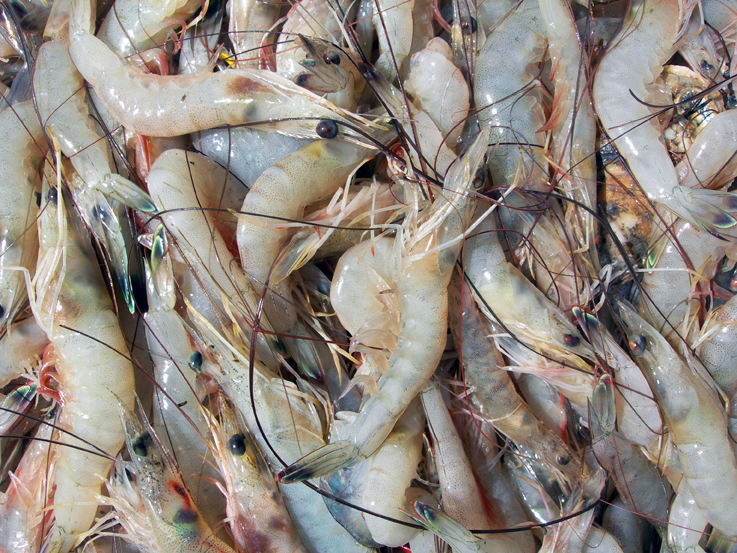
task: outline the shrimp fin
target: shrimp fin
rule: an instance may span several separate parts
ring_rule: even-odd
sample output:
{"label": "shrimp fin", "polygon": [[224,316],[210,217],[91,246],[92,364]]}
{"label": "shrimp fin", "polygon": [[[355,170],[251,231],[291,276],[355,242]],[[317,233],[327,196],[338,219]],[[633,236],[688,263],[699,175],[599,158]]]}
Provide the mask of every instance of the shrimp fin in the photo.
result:
{"label": "shrimp fin", "polygon": [[467,529],[460,523],[446,514],[426,504],[416,500],[413,505],[416,515],[412,517],[420,524],[438,536],[445,541],[452,547],[454,551],[472,551],[477,548],[476,545],[479,540]]}
{"label": "shrimp fin", "polygon": [[665,206],[682,218],[694,224],[699,228],[716,236],[722,237],[737,238],[737,195],[732,193],[705,189],[695,189],[678,186],[673,189],[673,195],[665,202]]}
{"label": "shrimp fin", "polygon": [[342,440],[324,446],[306,455],[294,463],[280,471],[277,476],[278,483],[288,484],[328,475],[352,464],[359,458],[359,450],[347,440]]}

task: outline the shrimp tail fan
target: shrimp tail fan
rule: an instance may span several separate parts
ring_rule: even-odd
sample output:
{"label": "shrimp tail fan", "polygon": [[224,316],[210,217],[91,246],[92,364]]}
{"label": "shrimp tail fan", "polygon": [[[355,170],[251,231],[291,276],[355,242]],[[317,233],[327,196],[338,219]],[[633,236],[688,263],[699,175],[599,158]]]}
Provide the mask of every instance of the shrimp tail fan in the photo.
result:
{"label": "shrimp tail fan", "polygon": [[435,534],[446,542],[452,547],[454,551],[471,551],[478,540],[471,532],[460,523],[446,514],[439,511],[433,507],[419,501],[415,501],[413,505],[415,514],[412,518],[427,529]]}
{"label": "shrimp tail fan", "polygon": [[678,186],[673,189],[673,193],[669,201],[665,202],[666,207],[682,218],[689,221],[699,228],[716,236],[737,239],[737,195],[727,192],[704,189],[687,188]]}
{"label": "shrimp tail fan", "polygon": [[279,472],[276,479],[281,483],[286,484],[299,482],[327,475],[349,466],[360,460],[359,450],[352,444],[344,439],[322,447],[308,454]]}

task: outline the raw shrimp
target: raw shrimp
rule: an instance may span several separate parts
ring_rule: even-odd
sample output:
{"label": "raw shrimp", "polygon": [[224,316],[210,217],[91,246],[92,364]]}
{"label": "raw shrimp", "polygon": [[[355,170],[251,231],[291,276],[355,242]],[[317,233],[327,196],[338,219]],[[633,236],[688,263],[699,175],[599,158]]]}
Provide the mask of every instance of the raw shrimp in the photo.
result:
{"label": "raw shrimp", "polygon": [[636,513],[645,517],[664,535],[668,508],[673,491],[668,483],[663,479],[653,464],[649,462],[645,456],[620,434],[614,430],[616,419],[616,407],[611,377],[605,375],[600,380],[593,392],[589,425],[593,450],[601,466],[608,471],[624,503]]}
{"label": "raw shrimp", "polygon": [[130,467],[136,478],[134,485],[129,481],[125,471],[118,471],[108,485],[112,490],[112,504],[118,512],[118,518],[127,532],[126,539],[134,542],[144,553],[162,553],[166,551],[185,553],[236,553],[216,536],[212,529],[205,523],[199,510],[176,468],[144,417],[143,425],[134,414],[121,406],[120,417],[124,429],[127,448],[131,458]]}
{"label": "raw shrimp", "polygon": [[[225,392],[234,402],[246,422],[248,428],[273,470],[301,457],[306,449],[313,449],[324,445],[322,426],[313,405],[314,397],[308,393],[300,392],[295,385],[277,377],[256,359],[253,368],[253,388],[249,381],[248,349],[232,340],[227,340],[215,331],[206,320],[194,313],[189,312],[217,365],[208,368]],[[292,519],[304,546],[312,553],[326,553],[336,551],[348,553],[368,553],[368,549],[357,544],[352,536],[334,520],[324,502],[315,497],[315,491],[303,485],[295,486],[280,485],[280,489]]]}
{"label": "raw shrimp", "polygon": [[637,0],[628,12],[625,26],[617,37],[612,40],[595,76],[593,94],[596,110],[606,131],[627,163],[631,172],[649,199],[662,205],[701,229],[731,237],[737,224],[731,213],[737,211],[737,197],[729,193],[679,186],[678,176],[648,107],[640,102],[649,100],[648,87],[659,75],[672,50],[689,7],[694,2]]}
{"label": "raw shrimp", "polygon": [[237,415],[224,400],[220,405],[219,422],[213,415],[207,415],[214,447],[217,453],[216,460],[224,482],[222,489],[228,500],[227,519],[238,547],[244,552],[265,550],[275,553],[307,553],[300,542],[270,468],[250,433],[240,422]]}
{"label": "raw shrimp", "polygon": [[[548,463],[561,473],[561,478],[575,480],[580,467],[573,453],[534,416],[517,392],[508,372],[501,368],[504,363],[491,337],[485,321],[475,304],[471,290],[461,278],[457,276],[451,280],[450,305],[454,306],[450,313],[451,329],[461,350],[461,356],[467,388],[473,392],[469,394],[469,401],[476,415],[492,423],[493,427],[516,443],[533,450],[540,461]],[[447,513],[457,519],[452,512]]]}
{"label": "raw shrimp", "polygon": [[404,75],[403,66],[405,60],[410,54],[413,41],[413,11],[415,0],[375,0],[374,8],[373,21],[378,37],[380,55],[375,64],[377,70],[388,82],[392,82],[401,75]]}
{"label": "raw shrimp", "polygon": [[37,324],[35,318],[31,317],[20,322],[15,322],[9,326],[5,335],[0,340],[0,389],[13,379],[31,369],[41,357],[48,342],[48,338],[45,332]]}
{"label": "raw shrimp", "polygon": [[[287,484],[337,471],[373,454],[391,432],[394,423],[432,374],[440,359],[446,340],[447,316],[447,288],[460,247],[459,241],[475,206],[470,197],[476,173],[488,144],[489,129],[485,128],[474,140],[469,149],[449,170],[443,191],[449,196],[437,192],[435,203],[423,213],[408,216],[401,236],[395,239],[395,256],[392,268],[397,289],[401,325],[397,348],[390,357],[388,371],[379,379],[377,392],[364,401],[356,418],[352,421],[348,437],[311,453],[279,473],[279,479]],[[355,246],[369,248],[371,243]]]}
{"label": "raw shrimp", "polygon": [[[73,196],[83,218],[107,252],[107,258],[113,268],[129,309],[132,313],[135,307],[128,269],[127,252],[117,217],[107,198],[115,199],[145,212],[153,212],[155,207],[146,193],[128,180],[115,173],[112,169],[106,141],[96,130],[84,97],[84,81],[74,65],[68,51],[68,28],[63,24],[55,39],[44,43],[39,50],[35,66],[33,83],[38,110],[45,129],[51,129],[59,143],[62,151],[70,160],[80,178],[70,180]],[[62,5],[64,1],[55,4]]]}
{"label": "raw shrimp", "polygon": [[22,285],[23,277],[18,267],[31,269],[37,250],[37,234],[34,221],[40,189],[39,169],[48,147],[43,135],[32,100],[18,103],[0,113],[0,142],[3,146],[0,150],[0,329],[4,329],[15,316],[26,296]]}
{"label": "raw shrimp", "polygon": [[[70,53],[79,71],[94,89],[97,95],[112,117],[131,131],[148,136],[176,136],[214,127],[258,122],[267,123],[285,118],[295,118],[299,120],[270,124],[276,128],[294,136],[317,137],[315,128],[317,120],[328,119],[347,124],[370,133],[373,125],[361,117],[341,109],[318,96],[271,72],[248,68],[190,75],[164,76],[145,74],[136,68],[126,65],[98,39],[89,33],[90,23],[89,0],[80,0],[70,23]],[[342,132],[360,142],[363,135],[343,125]]]}
{"label": "raw shrimp", "polygon": [[432,119],[445,137],[449,147],[454,149],[462,130],[462,123],[467,116],[469,105],[469,88],[459,68],[452,63],[452,49],[442,38],[434,38],[419,52],[412,55],[410,62],[409,74],[404,84],[405,90],[410,94],[415,105]]}
{"label": "raw shrimp", "polygon": [[9,474],[10,482],[6,491],[0,494],[0,550],[4,553],[17,553],[38,551],[43,538],[42,532],[44,520],[50,516],[42,511],[47,503],[47,495],[52,491],[46,479],[54,470],[53,456],[49,456],[50,442],[54,428],[48,419],[39,425],[34,436],[37,440],[32,441],[25,451],[16,472]]}
{"label": "raw shrimp", "polygon": [[[127,346],[93,253],[88,242],[76,233],[65,209],[62,191],[45,185],[39,226],[40,246],[39,259],[34,279],[35,295],[31,305],[38,324],[45,330],[52,345],[58,391],[51,393],[58,397],[62,408],[57,425],[65,431],[58,438],[60,444],[54,448],[55,463],[54,526],[48,535],[44,551],[66,553],[76,545],[80,535],[89,529],[93,521],[102,483],[124,438],[122,428],[109,422],[115,419],[119,402],[131,409],[133,402],[134,376]],[[89,451],[88,444],[94,444],[97,451]]]}
{"label": "raw shrimp", "polygon": [[637,362],[641,367],[663,412],[664,418],[678,452],[685,480],[699,509],[710,523],[729,535],[737,534],[737,507],[733,502],[737,489],[737,463],[729,441],[725,416],[721,405],[713,393],[696,374],[690,370],[662,337],[630,308],[620,302],[620,313],[628,335],[628,342]]}
{"label": "raw shrimp", "polygon": [[714,115],[693,141],[687,152],[686,158],[679,163],[676,168],[681,186],[690,188],[707,187],[713,189],[718,189],[732,182],[737,174],[737,162],[735,158],[733,149],[714,147],[714,145],[737,143],[737,111],[731,110]]}
{"label": "raw shrimp", "polygon": [[268,32],[277,20],[280,8],[274,3],[262,0],[231,0],[227,6],[229,18],[228,35],[233,45],[235,67],[249,67],[258,68],[260,59],[264,57],[264,43],[268,37]]}
{"label": "raw shrimp", "polygon": [[178,465],[184,484],[190,491],[209,524],[218,524],[225,511],[221,494],[212,482],[217,473],[212,466],[213,458],[205,440],[208,430],[207,422],[201,411],[198,391],[202,394],[202,386],[197,385],[196,376],[201,371],[202,356],[191,343],[183,321],[173,308],[176,301],[173,284],[173,275],[164,274],[172,270],[162,257],[166,254],[166,247],[161,244],[164,239],[164,230],[162,224],[156,231],[152,251],[151,268],[146,264],[147,295],[149,308],[144,316],[148,348],[154,367],[154,378],[157,383],[154,394],[153,428]]}

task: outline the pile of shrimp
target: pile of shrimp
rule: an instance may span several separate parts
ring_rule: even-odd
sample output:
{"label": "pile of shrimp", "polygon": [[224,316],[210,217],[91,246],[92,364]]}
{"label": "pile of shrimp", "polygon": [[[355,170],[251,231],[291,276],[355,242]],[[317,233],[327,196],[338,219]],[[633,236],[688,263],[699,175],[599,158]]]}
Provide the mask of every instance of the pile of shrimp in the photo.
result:
{"label": "pile of shrimp", "polygon": [[732,192],[737,175],[737,0],[227,0],[1,0],[0,16],[0,552],[410,552],[580,553],[733,551],[737,541],[737,198]]}

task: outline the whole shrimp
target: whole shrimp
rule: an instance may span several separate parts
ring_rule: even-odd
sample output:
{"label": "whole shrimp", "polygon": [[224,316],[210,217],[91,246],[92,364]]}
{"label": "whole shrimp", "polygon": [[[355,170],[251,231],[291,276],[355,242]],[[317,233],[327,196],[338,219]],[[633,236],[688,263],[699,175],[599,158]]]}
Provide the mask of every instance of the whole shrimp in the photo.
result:
{"label": "whole shrimp", "polygon": [[271,470],[251,434],[231,407],[224,400],[220,405],[219,418],[206,414],[210,428],[213,444],[217,453],[216,460],[224,483],[221,488],[228,501],[227,519],[236,542],[242,552],[265,550],[275,553],[306,553],[306,548],[301,544]]}
{"label": "whole shrimp", "polygon": [[129,466],[136,479],[134,484],[130,482],[124,470],[118,470],[108,484],[112,498],[109,502],[116,508],[119,520],[127,532],[126,539],[130,540],[144,553],[162,553],[170,550],[179,553],[236,553],[231,548],[216,536],[214,531],[206,524],[198,508],[171,459],[161,445],[144,416],[142,424],[134,414],[121,405],[120,410],[121,423],[125,431],[125,440],[131,459]]}
{"label": "whole shrimp", "polygon": [[[409,225],[395,241],[396,255],[393,268],[398,298],[401,325],[397,348],[390,357],[387,372],[380,377],[376,393],[364,401],[351,427],[347,438],[312,452],[279,473],[280,482],[289,483],[327,474],[366,458],[379,448],[391,431],[397,419],[428,380],[440,360],[446,339],[447,317],[447,288],[466,224],[475,206],[469,196],[476,172],[481,163],[488,141],[489,129],[485,128],[474,140],[469,149],[449,170],[442,196],[440,190],[434,204],[416,219],[416,215],[410,215],[404,224]],[[355,247],[371,247],[369,243]]]}
{"label": "whole shrimp", "polygon": [[737,464],[729,441],[725,414],[717,398],[701,379],[684,363],[661,335],[625,304],[619,303],[620,314],[628,335],[628,343],[636,361],[641,367],[661,408],[680,459],[684,478],[698,507],[709,522],[720,530],[730,535],[737,534],[737,507],[732,500],[737,492]]}
{"label": "whole shrimp", "polygon": [[18,267],[31,269],[36,253],[37,234],[34,222],[37,198],[40,191],[40,180],[38,173],[48,147],[43,135],[32,100],[15,104],[0,113],[0,141],[4,146],[0,151],[0,329],[6,327],[16,314],[25,298],[22,275]]}
{"label": "whole shrimp", "polygon": [[699,228],[718,235],[734,236],[737,223],[732,214],[737,211],[737,198],[730,193],[696,188],[685,188],[679,185],[678,176],[648,107],[643,102],[649,100],[648,87],[659,75],[673,48],[687,14],[694,3],[686,0],[669,0],[662,2],[639,0],[632,4],[626,18],[624,27],[611,42],[595,76],[593,94],[596,111],[606,131],[627,163],[632,174],[650,200],[658,203]]}
{"label": "whole shrimp", "polygon": [[[266,123],[285,118],[295,120],[270,124],[290,135],[316,138],[316,120],[331,119],[370,133],[373,125],[363,118],[346,111],[284,78],[271,72],[247,68],[226,70],[215,73],[204,72],[190,75],[164,76],[145,74],[137,68],[127,65],[101,41],[90,34],[91,20],[89,0],[80,0],[75,6],[70,23],[70,53],[79,71],[94,89],[97,95],[112,117],[131,131],[148,136],[176,136],[220,126],[259,122]],[[360,142],[363,137],[351,128],[343,127],[343,133]]]}
{"label": "whole shrimp", "polygon": [[[48,534],[44,551],[65,553],[74,547],[80,535],[89,529],[94,519],[102,482],[100,477],[106,475],[124,439],[122,428],[109,422],[116,416],[119,401],[130,408],[133,403],[134,375],[126,344],[95,257],[89,245],[75,230],[66,212],[63,194],[56,188],[45,186],[39,226],[40,245],[39,258],[34,279],[35,295],[31,305],[38,324],[45,330],[53,347],[53,354],[46,357],[54,362],[58,390],[50,393],[58,399],[62,407],[57,426],[65,431],[58,438],[59,445],[54,448],[55,463],[54,526]],[[88,444],[95,444],[96,451],[89,451]]]}

